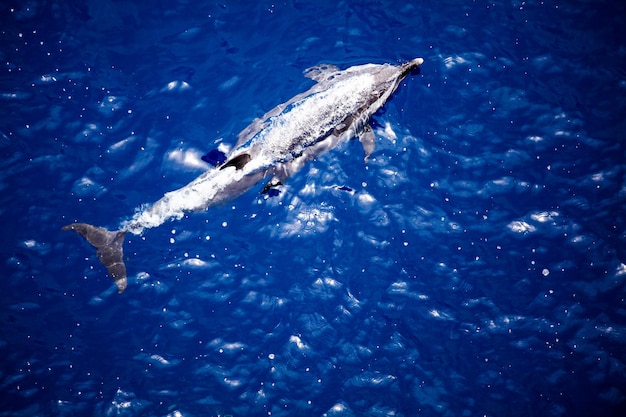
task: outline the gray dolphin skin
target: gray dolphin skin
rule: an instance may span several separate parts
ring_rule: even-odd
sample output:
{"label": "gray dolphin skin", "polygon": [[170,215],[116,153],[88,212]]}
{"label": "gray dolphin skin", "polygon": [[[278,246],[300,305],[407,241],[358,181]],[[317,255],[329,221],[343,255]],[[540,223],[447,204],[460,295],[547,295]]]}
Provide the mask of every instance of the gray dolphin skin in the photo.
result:
{"label": "gray dolphin skin", "polygon": [[152,205],[140,208],[132,218],[122,222],[118,230],[111,231],[85,223],[74,223],[64,226],[61,230],[72,230],[83,236],[96,250],[97,256],[115,282],[120,293],[127,287],[127,276],[123,252],[123,244],[126,233],[141,234],[144,229],[160,226],[167,221],[182,218],[186,213],[205,210],[209,207],[225,203],[241,195],[263,179],[269,179],[263,193],[280,185],[309,161],[351,139],[358,137],[363,146],[366,160],[375,148],[375,137],[369,125],[370,117],[383,106],[404,78],[423,63],[423,58],[417,58],[400,65],[380,64],[369,64],[354,66],[341,70],[331,65],[320,65],[306,70],[304,75],[317,82],[312,88],[275,107],[262,117],[255,120],[238,135],[238,141],[222,165],[210,169],[183,187],[167,193]]}

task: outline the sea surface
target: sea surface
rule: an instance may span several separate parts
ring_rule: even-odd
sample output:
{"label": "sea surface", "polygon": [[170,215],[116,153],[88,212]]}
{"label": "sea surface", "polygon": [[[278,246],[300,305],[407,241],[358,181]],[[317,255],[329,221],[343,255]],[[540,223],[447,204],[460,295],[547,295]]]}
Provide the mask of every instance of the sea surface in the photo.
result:
{"label": "sea surface", "polygon": [[[626,2],[606,1],[335,1],[128,1],[2,1],[0,15],[0,416],[450,416],[511,417],[618,416],[626,401]],[[364,63],[399,63],[423,56],[422,72],[407,77],[387,105],[372,120],[378,146],[367,163],[358,140],[350,142],[311,162],[289,180],[278,196],[261,195],[262,184],[232,202],[125,238],[129,285],[121,295],[87,242],[60,227],[78,220],[114,229],[136,211],[210,168],[200,157],[214,148],[234,146],[237,134],[255,118],[313,85],[302,71],[323,62],[343,68]]]}

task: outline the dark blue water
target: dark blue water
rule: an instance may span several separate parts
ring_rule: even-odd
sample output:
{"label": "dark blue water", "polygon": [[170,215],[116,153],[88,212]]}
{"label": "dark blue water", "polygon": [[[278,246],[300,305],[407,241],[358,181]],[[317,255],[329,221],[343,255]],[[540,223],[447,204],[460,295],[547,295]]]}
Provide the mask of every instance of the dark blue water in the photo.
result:
{"label": "dark blue water", "polygon": [[[197,2],[4,1],[0,10],[0,196],[2,276],[0,280],[0,416],[553,416],[612,416],[626,405],[626,137],[626,48],[624,2],[309,1]],[[114,228],[140,206],[193,179],[208,167],[199,158],[221,142],[233,146],[237,133],[258,116],[313,84],[301,71],[316,64],[399,63],[419,56],[425,59],[420,75],[409,76],[375,120],[378,147],[366,165],[358,142],[351,142],[311,163],[291,179],[278,197],[265,199],[256,188],[230,204],[128,238],[125,248],[130,287],[120,296],[87,243],[59,227],[78,220]]]}

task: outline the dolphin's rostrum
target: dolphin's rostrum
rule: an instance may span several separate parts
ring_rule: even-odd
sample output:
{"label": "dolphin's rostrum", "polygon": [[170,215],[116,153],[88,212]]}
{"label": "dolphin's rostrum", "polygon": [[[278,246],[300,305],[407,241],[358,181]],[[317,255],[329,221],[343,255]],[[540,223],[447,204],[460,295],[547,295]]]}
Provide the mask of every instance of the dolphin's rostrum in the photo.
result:
{"label": "dolphin's rostrum", "polygon": [[239,196],[263,179],[270,177],[264,192],[281,184],[307,162],[348,140],[358,136],[364,148],[366,161],[374,149],[375,139],[369,124],[370,117],[382,107],[404,78],[423,63],[423,58],[417,58],[396,67],[389,64],[366,64],[339,70],[331,65],[322,65],[306,70],[305,75],[317,82],[312,88],[279,105],[260,118],[255,120],[239,134],[237,143],[222,165],[208,170],[182,188],[169,192],[153,204],[136,212],[132,218],[123,222],[117,231],[111,231],[85,223],[75,223],[64,226],[62,230],[73,230],[86,238],[97,250],[96,254],[115,282],[120,293],[127,287],[127,278],[123,255],[123,243],[126,232],[140,234],[145,229],[159,226],[170,219],[180,219],[185,213],[202,210],[231,200]]}

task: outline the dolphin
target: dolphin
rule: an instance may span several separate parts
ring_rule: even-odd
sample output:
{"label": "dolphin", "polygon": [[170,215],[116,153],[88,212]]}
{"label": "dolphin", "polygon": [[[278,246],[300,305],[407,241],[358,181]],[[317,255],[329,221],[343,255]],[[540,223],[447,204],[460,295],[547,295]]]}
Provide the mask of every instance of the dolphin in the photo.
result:
{"label": "dolphin", "polygon": [[181,219],[186,213],[205,210],[212,206],[222,204],[238,197],[265,178],[270,178],[263,189],[264,193],[280,185],[309,161],[351,139],[358,137],[364,148],[366,161],[374,149],[376,140],[369,124],[370,117],[383,106],[404,78],[424,62],[423,58],[416,58],[401,65],[381,64],[364,64],[341,70],[332,65],[324,64],[305,70],[305,75],[317,82],[310,89],[277,106],[260,118],[256,119],[239,134],[237,143],[221,164],[208,170],[183,187],[166,193],[163,197],[151,205],[138,209],[132,217],[122,222],[118,230],[112,231],[86,223],[74,223],[63,226],[61,230],[72,230],[83,236],[97,250],[96,254],[117,286],[119,294],[127,288],[127,275],[123,252],[123,245],[126,233],[141,234],[144,229],[156,227],[172,219]]}

